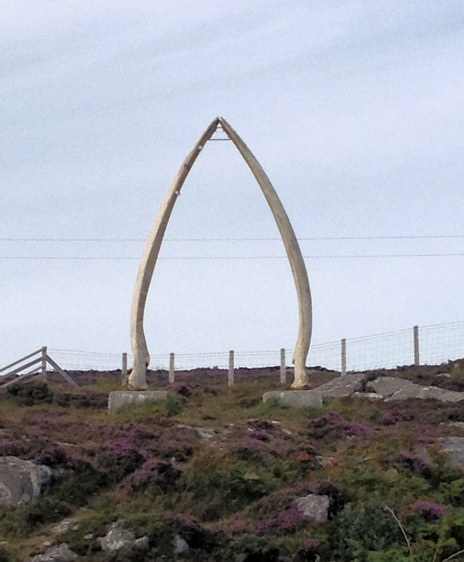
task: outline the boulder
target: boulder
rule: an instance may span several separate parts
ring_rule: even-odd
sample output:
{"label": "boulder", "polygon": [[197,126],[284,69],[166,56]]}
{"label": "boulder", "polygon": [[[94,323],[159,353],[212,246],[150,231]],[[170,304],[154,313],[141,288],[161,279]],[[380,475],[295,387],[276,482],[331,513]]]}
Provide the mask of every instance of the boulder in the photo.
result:
{"label": "boulder", "polygon": [[176,535],[174,539],[174,552],[175,554],[179,554],[187,552],[190,550],[190,547],[186,540],[179,535]]}
{"label": "boulder", "polygon": [[304,516],[309,520],[317,522],[323,522],[328,520],[328,517],[330,502],[329,496],[325,495],[308,494],[308,495],[295,499],[295,503],[300,511],[303,512]]}
{"label": "boulder", "polygon": [[135,540],[135,535],[131,531],[126,529],[118,522],[115,522],[109,525],[107,534],[103,537],[98,538],[97,541],[103,551],[115,552],[133,544]]}
{"label": "boulder", "polygon": [[422,386],[401,378],[385,376],[387,377],[379,377],[373,381],[369,381],[366,385],[366,390],[381,395],[386,401],[403,400],[414,398],[421,399],[434,399],[445,402],[456,402],[464,400],[464,393],[442,389],[434,386]]}
{"label": "boulder", "polygon": [[120,522],[113,522],[107,529],[107,534],[103,537],[96,539],[102,550],[110,552],[117,552],[121,550],[133,549],[134,550],[146,550],[149,546],[149,538],[145,536],[136,539],[133,532],[124,528]]}
{"label": "boulder", "polygon": [[69,549],[69,546],[65,543],[53,546],[49,548],[42,554],[36,556],[31,559],[30,558],[30,562],[70,562],[77,559],[79,557],[76,553]]}
{"label": "boulder", "polygon": [[48,488],[55,472],[50,467],[43,465],[38,465],[30,461],[11,456],[0,457],[0,506],[11,506],[18,507],[27,504],[30,500],[43,494]]}
{"label": "boulder", "polygon": [[356,373],[352,374],[349,374],[335,378],[328,382],[316,388],[313,392],[317,392],[324,398],[339,398],[348,397],[362,390],[365,382],[369,375],[365,373]]}

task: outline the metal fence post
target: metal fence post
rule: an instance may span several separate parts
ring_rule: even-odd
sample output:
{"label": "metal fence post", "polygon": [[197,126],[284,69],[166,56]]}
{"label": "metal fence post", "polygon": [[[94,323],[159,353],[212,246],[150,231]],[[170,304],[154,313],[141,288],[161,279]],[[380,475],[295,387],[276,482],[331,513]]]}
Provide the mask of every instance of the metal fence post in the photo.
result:
{"label": "metal fence post", "polygon": [[175,379],[175,354],[170,352],[169,376],[169,384],[174,383]]}
{"label": "metal fence post", "polygon": [[346,340],[344,337],[341,341],[341,376],[345,376],[347,372],[347,365],[346,358],[347,360],[346,353]]}
{"label": "metal fence post", "polygon": [[414,348],[414,365],[418,366],[420,363],[419,342],[419,330],[418,326],[414,326],[413,330]]}
{"label": "metal fence post", "polygon": [[280,382],[283,384],[287,383],[286,382],[286,353],[284,348],[281,348],[280,353],[280,360],[281,358],[280,367]]}
{"label": "metal fence post", "polygon": [[229,360],[228,381],[228,385],[230,386],[234,385],[234,351],[230,349],[229,354]]}
{"label": "metal fence post", "polygon": [[127,385],[128,383],[128,357],[127,353],[123,353],[122,356],[122,363],[121,384],[123,385]]}

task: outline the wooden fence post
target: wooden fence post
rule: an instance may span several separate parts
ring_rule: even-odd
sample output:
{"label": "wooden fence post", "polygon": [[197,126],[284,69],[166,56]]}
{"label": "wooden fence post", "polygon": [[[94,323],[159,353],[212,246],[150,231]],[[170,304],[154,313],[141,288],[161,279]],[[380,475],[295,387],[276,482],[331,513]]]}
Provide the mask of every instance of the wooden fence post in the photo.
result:
{"label": "wooden fence post", "polygon": [[344,337],[341,341],[341,376],[345,376],[347,372],[347,363],[346,358],[347,360],[346,353],[346,340]]}
{"label": "wooden fence post", "polygon": [[122,363],[121,384],[123,385],[127,385],[128,383],[128,357],[127,353],[123,353],[122,356]]}
{"label": "wooden fence post", "polygon": [[175,382],[175,354],[170,352],[169,376],[169,383],[171,384]]}
{"label": "wooden fence post", "polygon": [[42,361],[41,364],[41,374],[46,377],[47,373],[47,348],[45,345],[41,350],[42,355],[41,356]]}
{"label": "wooden fence post", "polygon": [[418,366],[420,363],[419,342],[419,330],[418,326],[414,326],[413,330],[414,348],[414,365]]}
{"label": "wooden fence post", "polygon": [[230,386],[234,385],[234,351],[230,349],[229,354],[229,362],[228,381],[228,385]]}
{"label": "wooden fence post", "polygon": [[285,349],[281,347],[280,354],[281,361],[280,364],[280,382],[283,384],[287,383],[286,382],[286,356]]}

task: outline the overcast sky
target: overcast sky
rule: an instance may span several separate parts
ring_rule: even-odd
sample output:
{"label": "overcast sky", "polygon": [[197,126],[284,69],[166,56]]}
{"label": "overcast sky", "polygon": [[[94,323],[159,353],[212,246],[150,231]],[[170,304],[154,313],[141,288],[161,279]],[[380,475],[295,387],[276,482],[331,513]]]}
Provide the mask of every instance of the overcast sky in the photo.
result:
{"label": "overcast sky", "polygon": [[[0,21],[1,111],[0,329],[2,357],[5,363],[40,347],[110,353],[130,352],[130,308],[139,261],[163,197],[187,152],[213,119],[223,115],[247,143],[268,174],[292,222],[306,260],[314,303],[314,344],[464,319],[463,280],[464,12],[462,1],[354,0],[172,1],[2,0]],[[256,182],[231,142],[210,142],[199,157],[175,207],[151,287],[144,325],[151,354],[292,348],[298,331],[297,304],[293,281],[275,223]],[[388,254],[462,254],[448,257],[338,257]],[[131,259],[42,259],[38,258],[133,258]],[[254,257],[275,259],[228,259],[224,257]]]}

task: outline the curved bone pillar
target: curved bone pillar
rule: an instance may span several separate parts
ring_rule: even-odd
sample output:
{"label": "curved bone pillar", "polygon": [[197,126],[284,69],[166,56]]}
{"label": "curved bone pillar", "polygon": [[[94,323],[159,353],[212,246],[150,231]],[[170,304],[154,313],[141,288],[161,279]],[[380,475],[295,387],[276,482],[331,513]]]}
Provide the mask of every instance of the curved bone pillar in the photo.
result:
{"label": "curved bone pillar", "polygon": [[258,183],[268,203],[278,227],[284,244],[291,268],[297,292],[299,311],[299,331],[293,357],[294,369],[294,381],[290,387],[294,389],[302,389],[309,383],[306,371],[306,361],[310,345],[312,328],[312,306],[309,282],[306,268],[297,239],[292,226],[283,206],[268,177],[259,163],[240,137],[223,118],[219,118],[220,124],[229,137],[234,143],[249,167]]}
{"label": "curved bone pillar", "polygon": [[144,331],[144,314],[147,297],[152,277],[159,254],[164,236],[170,217],[178,196],[191,168],[206,142],[213,135],[217,128],[219,120],[215,119],[209,126],[186,157],[172,183],[162,204],[146,245],[139,269],[134,292],[131,314],[131,342],[134,358],[134,366],[128,380],[129,386],[134,389],[147,389],[146,372],[150,359]]}
{"label": "curved bone pillar", "polygon": [[249,167],[257,181],[269,205],[280,232],[291,267],[297,292],[299,311],[299,330],[293,358],[295,376],[291,388],[302,389],[307,385],[306,360],[311,340],[312,314],[311,297],[306,267],[293,229],[280,200],[265,172],[244,142],[223,118],[217,118],[209,126],[194,146],[184,161],[168,191],[148,240],[140,266],[135,288],[131,316],[131,343],[134,356],[134,367],[129,378],[129,384],[132,388],[141,389],[147,388],[146,371],[150,358],[146,342],[143,325],[145,305],[150,284],[165,232],[174,206],[183,184],[200,151],[216,130],[219,124],[237,148]]}

